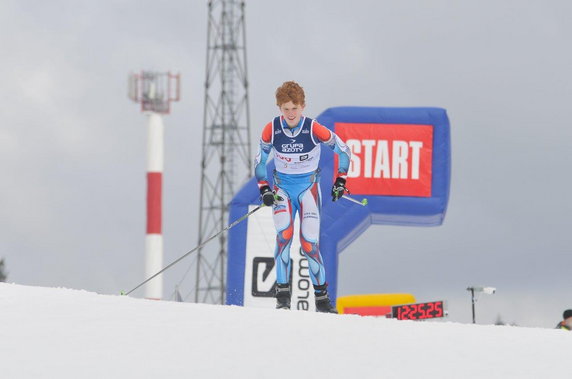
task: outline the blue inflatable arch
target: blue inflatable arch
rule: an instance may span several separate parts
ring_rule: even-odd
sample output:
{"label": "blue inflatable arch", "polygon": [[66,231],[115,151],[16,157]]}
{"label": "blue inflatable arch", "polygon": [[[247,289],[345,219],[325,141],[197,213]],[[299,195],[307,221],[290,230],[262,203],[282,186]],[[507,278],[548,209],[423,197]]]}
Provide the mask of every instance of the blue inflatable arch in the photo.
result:
{"label": "blue inflatable arch", "polygon": [[[449,121],[445,110],[439,108],[336,107],[328,109],[318,116],[317,121],[340,135],[352,149],[353,155],[348,182],[348,187],[357,199],[368,198],[368,206],[362,206],[346,201],[330,202],[330,191],[336,167],[333,151],[323,145],[321,151],[321,165],[322,219],[319,246],[325,263],[330,294],[335,301],[337,290],[338,255],[367,229],[372,224],[420,226],[437,226],[442,224],[445,216],[449,195],[451,160]],[[266,291],[258,289],[257,277],[262,281],[274,280],[271,259],[274,247],[273,226],[266,230],[264,238],[271,242],[263,246],[265,258],[257,257],[247,252],[247,246],[255,246],[247,239],[260,238],[252,231],[248,233],[250,222],[242,222],[229,231],[228,245],[227,292],[227,305],[248,305],[244,296],[251,297],[271,298],[272,292],[267,285]],[[229,222],[233,222],[248,212],[249,208],[260,204],[259,191],[254,177],[239,190],[230,205]],[[272,161],[267,166],[268,178],[272,178],[274,165]],[[265,223],[272,223],[267,217]],[[292,249],[291,256],[297,253]]]}

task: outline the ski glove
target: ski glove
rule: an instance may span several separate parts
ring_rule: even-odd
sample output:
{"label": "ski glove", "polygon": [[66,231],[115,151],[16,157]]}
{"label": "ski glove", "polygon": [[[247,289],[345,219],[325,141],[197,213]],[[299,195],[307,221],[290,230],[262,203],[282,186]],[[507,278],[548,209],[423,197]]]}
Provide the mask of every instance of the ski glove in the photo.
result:
{"label": "ski glove", "polygon": [[273,192],[268,185],[267,185],[260,187],[260,192],[262,199],[263,202],[265,206],[271,206],[274,204],[275,200],[274,194]]}
{"label": "ski glove", "polygon": [[333,185],[331,194],[332,196],[332,201],[336,201],[341,198],[344,194],[346,192],[350,193],[349,192],[349,190],[345,187],[346,181],[347,180],[341,177],[337,177],[337,178]]}

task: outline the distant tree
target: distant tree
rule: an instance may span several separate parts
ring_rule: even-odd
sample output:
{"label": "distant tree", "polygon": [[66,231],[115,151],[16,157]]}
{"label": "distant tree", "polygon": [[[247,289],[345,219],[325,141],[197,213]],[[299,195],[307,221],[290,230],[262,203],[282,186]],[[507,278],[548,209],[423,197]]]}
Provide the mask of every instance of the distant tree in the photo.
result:
{"label": "distant tree", "polygon": [[511,323],[508,323],[504,322],[500,314],[498,314],[497,319],[495,323],[495,325],[501,326],[505,325],[514,326],[518,326],[515,322]]}
{"label": "distant tree", "polygon": [[501,315],[499,313],[495,322],[495,325],[501,326],[506,324],[505,323],[502,319]]}
{"label": "distant tree", "polygon": [[5,264],[4,259],[3,257],[0,261],[0,282],[5,282],[7,278],[7,274],[5,272]]}

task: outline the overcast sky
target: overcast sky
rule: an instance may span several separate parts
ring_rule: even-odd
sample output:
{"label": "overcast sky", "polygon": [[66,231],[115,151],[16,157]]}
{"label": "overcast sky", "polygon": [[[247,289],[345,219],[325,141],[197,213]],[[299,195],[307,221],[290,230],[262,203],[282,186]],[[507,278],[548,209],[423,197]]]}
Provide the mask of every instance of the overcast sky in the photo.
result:
{"label": "overcast sky", "polygon": [[[572,135],[572,54],[570,50],[572,2],[566,1],[383,1],[293,0],[286,2],[255,0],[246,2],[248,68],[252,141],[254,145],[263,125],[277,113],[273,96],[275,88],[287,79],[301,82],[307,94],[306,116],[314,117],[331,106],[434,106],[446,108],[450,117],[452,141],[452,178],[450,202],[444,226],[429,228],[373,226],[340,257],[339,295],[360,293],[411,292],[420,300],[449,300],[450,321],[470,322],[471,312],[467,285],[497,286],[496,295],[483,295],[477,305],[477,320],[491,324],[500,315],[504,321],[526,326],[554,327],[564,309],[572,307],[571,169]],[[182,101],[174,105],[172,115],[166,117],[164,208],[165,263],[173,261],[196,245],[203,105],[206,55],[207,1],[49,1],[4,0],[0,2],[0,160],[4,172],[0,187],[0,258],[5,258],[9,281],[27,285],[60,286],[113,294],[133,287],[143,279],[145,215],[146,118],[126,96],[128,73],[148,69],[182,73]],[[169,297],[188,267],[184,262],[165,274],[165,297]]]}

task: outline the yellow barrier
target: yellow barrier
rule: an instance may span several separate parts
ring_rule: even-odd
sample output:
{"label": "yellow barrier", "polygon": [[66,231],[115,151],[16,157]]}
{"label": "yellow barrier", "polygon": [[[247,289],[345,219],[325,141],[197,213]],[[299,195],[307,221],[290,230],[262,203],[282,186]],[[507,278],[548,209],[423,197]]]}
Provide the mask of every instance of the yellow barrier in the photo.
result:
{"label": "yellow barrier", "polygon": [[379,316],[385,315],[391,311],[391,307],[395,305],[411,304],[416,302],[415,297],[411,294],[368,294],[364,295],[354,295],[339,297],[337,299],[337,309],[340,314],[353,314]]}

